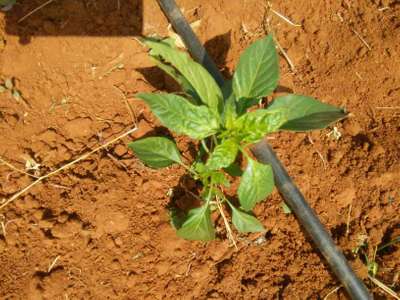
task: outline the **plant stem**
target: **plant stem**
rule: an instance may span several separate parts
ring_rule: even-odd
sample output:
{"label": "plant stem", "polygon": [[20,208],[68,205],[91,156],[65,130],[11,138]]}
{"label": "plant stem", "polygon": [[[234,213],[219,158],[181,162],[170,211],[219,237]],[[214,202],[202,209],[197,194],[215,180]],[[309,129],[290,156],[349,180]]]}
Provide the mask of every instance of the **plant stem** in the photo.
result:
{"label": "plant stem", "polygon": [[205,140],[201,140],[201,144],[205,151],[209,154],[210,152],[205,142]]}
{"label": "plant stem", "polygon": [[180,165],[184,168],[190,173],[195,176],[198,176],[198,174],[191,168],[184,163],[182,162],[177,163]]}
{"label": "plant stem", "polygon": [[377,251],[380,251],[396,243],[400,242],[400,236],[399,236],[395,238],[386,244],[382,245],[384,246],[379,247]]}
{"label": "plant stem", "polygon": [[218,141],[215,135],[213,135],[212,138],[215,145],[216,147],[218,145]]}
{"label": "plant stem", "polygon": [[216,203],[220,213],[223,219],[226,229],[228,238],[234,246],[237,251],[238,249],[238,248],[232,232],[232,230],[226,217],[221,204],[220,198],[217,195],[216,197]]}
{"label": "plant stem", "polygon": [[239,146],[239,150],[244,156],[247,160],[251,159],[249,155],[245,150],[243,146]]}

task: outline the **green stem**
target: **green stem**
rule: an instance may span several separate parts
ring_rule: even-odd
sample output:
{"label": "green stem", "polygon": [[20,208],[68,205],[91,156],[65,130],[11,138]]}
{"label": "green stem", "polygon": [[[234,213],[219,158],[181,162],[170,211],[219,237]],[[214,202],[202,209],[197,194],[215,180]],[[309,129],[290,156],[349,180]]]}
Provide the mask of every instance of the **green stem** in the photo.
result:
{"label": "green stem", "polygon": [[218,145],[218,141],[215,135],[213,135],[212,138],[215,145],[216,147]]}
{"label": "green stem", "polygon": [[380,247],[379,247],[377,251],[380,251],[396,243],[400,242],[400,236],[399,236],[395,238],[386,244],[385,244]]}
{"label": "green stem", "polygon": [[240,151],[244,156],[247,160],[251,159],[251,158],[248,154],[243,147],[244,146],[239,146],[239,149]]}
{"label": "green stem", "polygon": [[210,201],[211,201],[213,189],[214,187],[213,188],[213,184],[211,181],[207,197],[206,198],[206,205],[209,205]]}
{"label": "green stem", "polygon": [[201,140],[201,144],[205,151],[209,154],[210,152],[205,142],[205,140]]}
{"label": "green stem", "polygon": [[196,172],[191,168],[182,162],[178,162],[179,164],[180,165],[185,168],[188,172],[195,176],[198,176],[197,172]]}

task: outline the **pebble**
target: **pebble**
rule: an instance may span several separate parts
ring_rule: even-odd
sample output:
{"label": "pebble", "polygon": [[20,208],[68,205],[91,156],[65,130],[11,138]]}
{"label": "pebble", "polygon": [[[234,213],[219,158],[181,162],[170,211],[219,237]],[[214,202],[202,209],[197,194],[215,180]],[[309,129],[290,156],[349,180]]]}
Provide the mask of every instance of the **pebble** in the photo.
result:
{"label": "pebble", "polygon": [[121,157],[124,156],[127,152],[128,151],[126,146],[122,145],[118,144],[120,145],[118,145],[114,148],[114,152],[117,156]]}

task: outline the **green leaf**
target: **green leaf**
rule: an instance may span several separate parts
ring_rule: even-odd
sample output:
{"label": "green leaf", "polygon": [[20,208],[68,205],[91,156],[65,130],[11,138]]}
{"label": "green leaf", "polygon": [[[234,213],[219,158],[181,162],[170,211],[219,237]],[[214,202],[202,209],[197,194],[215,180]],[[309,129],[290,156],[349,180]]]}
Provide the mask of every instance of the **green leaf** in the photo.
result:
{"label": "green leaf", "polygon": [[229,139],[222,141],[222,143],[216,146],[214,150],[207,161],[206,166],[211,170],[218,170],[227,167],[235,161],[238,151],[238,144],[234,140]]}
{"label": "green leaf", "polygon": [[223,105],[223,97],[220,89],[215,81],[205,68],[190,58],[188,54],[175,48],[170,46],[164,42],[149,38],[142,39],[142,42],[151,49],[150,55],[160,57],[167,62],[173,65],[187,80],[196,91],[203,103],[210,107],[215,112],[221,112]]}
{"label": "green leaf", "polygon": [[222,115],[223,123],[227,129],[231,129],[233,126],[238,114],[237,113],[237,105],[236,100],[234,94],[233,94],[225,101],[223,113]]}
{"label": "green leaf", "polygon": [[241,232],[243,233],[252,232],[261,232],[265,230],[264,227],[258,219],[250,214],[242,211],[236,208],[228,202],[229,203],[232,210],[232,222],[235,227]]}
{"label": "green leaf", "polygon": [[16,2],[16,0],[0,0],[0,5],[4,6],[9,5],[14,5]]}
{"label": "green leaf", "polygon": [[193,100],[194,100],[194,104],[201,104],[201,100],[193,87],[188,80],[173,67],[169,65],[162,62],[158,57],[154,56],[153,59],[157,66],[165,72],[171,77],[180,85],[182,89],[186,94],[190,95]]}
{"label": "green leaf", "polygon": [[226,174],[224,174],[220,172],[214,171],[210,173],[212,183],[216,185],[221,185],[221,184],[225,186],[225,187],[229,187],[230,186],[230,182],[229,181],[225,175]]}
{"label": "green leaf", "polygon": [[248,99],[241,101],[237,102],[237,113],[240,117],[241,116],[247,112],[247,110],[253,106],[258,104],[260,100],[258,99]]}
{"label": "green leaf", "polygon": [[161,168],[166,167],[174,163],[181,163],[181,157],[179,151],[176,146],[174,142],[166,138],[162,137],[149,137],[132,142],[128,144],[128,147],[132,149],[136,156],[144,163],[150,167],[155,168]]}
{"label": "green leaf", "polygon": [[145,101],[150,107],[152,111],[160,120],[162,124],[178,134],[184,134],[196,139],[203,139],[216,133],[219,128],[219,119],[207,106],[197,106],[192,104],[182,97],[172,94],[151,94],[141,93],[136,95],[139,98]]}
{"label": "green leaf", "polygon": [[282,109],[269,110],[263,109],[258,109],[258,110],[247,113],[235,120],[234,129],[237,133],[240,139],[245,142],[253,143],[257,142],[263,138],[266,134],[274,132],[278,130],[287,119],[287,114],[286,110]]}
{"label": "green leaf", "polygon": [[234,177],[237,177],[242,176],[243,172],[240,167],[240,166],[235,163],[232,163],[231,165],[223,169],[228,173],[228,174]]}
{"label": "green leaf", "polygon": [[277,87],[279,76],[279,64],[274,42],[272,36],[268,34],[268,36],[255,42],[247,48],[241,56],[237,67],[233,77],[233,89],[236,96],[239,100],[245,101],[245,99],[258,99],[268,95]]}
{"label": "green leaf", "polygon": [[292,212],[292,211],[288,205],[284,202],[282,202],[281,205],[284,213],[287,214],[291,214]]}
{"label": "green leaf", "polygon": [[215,231],[212,223],[209,205],[208,206],[208,202],[201,207],[193,209],[189,211],[187,220],[183,224],[181,228],[177,231],[177,235],[185,239],[190,240],[198,240],[207,241],[215,239]]}
{"label": "green leaf", "polygon": [[224,100],[226,100],[232,96],[233,94],[232,80],[225,80],[225,81],[221,89],[223,96]]}
{"label": "green leaf", "polygon": [[167,208],[169,213],[170,221],[170,222],[172,226],[175,230],[179,230],[182,226],[185,221],[185,216],[184,212],[177,207],[175,206],[171,206]]}
{"label": "green leaf", "polygon": [[346,117],[347,115],[343,109],[327,104],[321,102],[313,98],[299,95],[288,95],[276,98],[267,110],[284,109],[288,111],[287,120],[280,128],[281,129],[295,131],[306,131],[316,129],[321,129],[326,127],[330,124]]}
{"label": "green leaf", "polygon": [[274,183],[273,172],[271,166],[263,164],[249,158],[247,166],[242,176],[238,190],[239,201],[241,205],[244,210],[248,211],[252,210],[255,205],[259,202],[265,199],[272,191],[274,187]]}

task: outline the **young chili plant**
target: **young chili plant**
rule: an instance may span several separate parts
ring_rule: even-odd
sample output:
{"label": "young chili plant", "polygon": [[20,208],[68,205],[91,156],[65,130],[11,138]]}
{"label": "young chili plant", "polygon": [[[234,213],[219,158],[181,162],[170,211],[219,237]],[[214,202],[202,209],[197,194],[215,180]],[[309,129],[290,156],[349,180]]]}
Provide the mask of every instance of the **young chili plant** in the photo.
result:
{"label": "young chili plant", "polygon": [[[191,240],[211,240],[215,238],[215,231],[211,217],[212,206],[224,203],[230,208],[233,226],[240,232],[258,232],[264,230],[263,225],[251,212],[257,203],[264,200],[275,188],[272,167],[258,162],[249,155],[249,146],[263,139],[266,135],[280,130],[305,131],[324,128],[333,122],[345,117],[346,113],[341,109],[318,101],[310,97],[291,94],[277,98],[266,108],[256,110],[256,104],[263,98],[271,94],[277,88],[279,77],[278,57],[272,36],[267,36],[249,46],[241,56],[232,80],[227,80],[221,89],[212,77],[202,66],[191,59],[187,53],[176,48],[171,41],[147,38],[141,40],[150,49],[149,54],[156,64],[179,83],[183,92],[179,94],[161,93],[140,93],[135,96],[148,104],[161,123],[175,133],[186,135],[195,140],[200,141],[199,152],[194,162],[190,166],[184,162],[174,141],[164,137],[149,137],[131,142],[129,146],[140,160],[146,165],[152,168],[164,168],[176,163],[186,168],[191,176],[202,184],[202,205],[189,211],[183,220],[173,220],[179,237]],[[229,186],[230,182],[228,175],[240,177],[240,183],[237,190],[238,206],[234,205],[223,192],[223,186]],[[245,159],[246,167],[242,171],[236,162],[240,156]]]}

